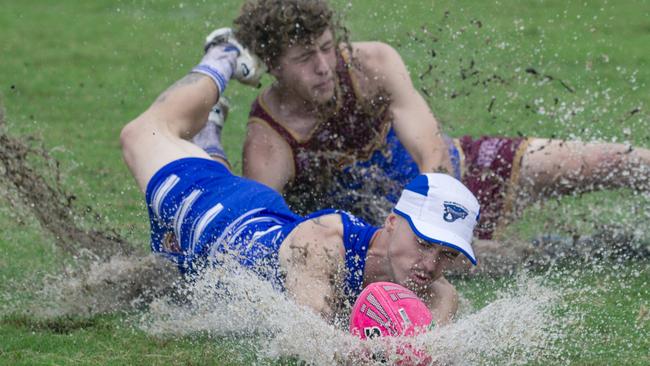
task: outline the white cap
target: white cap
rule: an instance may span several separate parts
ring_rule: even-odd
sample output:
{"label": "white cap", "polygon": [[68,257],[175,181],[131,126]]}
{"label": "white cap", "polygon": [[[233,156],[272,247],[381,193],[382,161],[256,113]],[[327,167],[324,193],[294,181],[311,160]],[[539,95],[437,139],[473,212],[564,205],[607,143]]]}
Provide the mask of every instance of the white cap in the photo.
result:
{"label": "white cap", "polygon": [[405,218],[409,223],[414,233],[424,240],[452,248],[462,253],[476,266],[477,262],[471,244],[473,237],[473,231],[479,218],[480,206],[476,198],[469,189],[456,179],[446,174],[435,173],[421,174],[411,181],[404,189],[401,196],[394,209],[395,213]]}

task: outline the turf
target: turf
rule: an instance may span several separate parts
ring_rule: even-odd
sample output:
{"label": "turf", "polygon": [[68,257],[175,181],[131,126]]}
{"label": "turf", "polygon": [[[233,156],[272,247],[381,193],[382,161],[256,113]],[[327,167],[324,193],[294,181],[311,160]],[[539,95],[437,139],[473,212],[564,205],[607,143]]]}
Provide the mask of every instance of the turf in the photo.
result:
{"label": "turf", "polygon": [[[424,94],[445,130],[452,136],[494,134],[590,139],[627,142],[650,148],[650,67],[650,2],[644,0],[571,2],[555,0],[462,1],[357,2],[335,1],[353,40],[380,40],[392,44],[402,54],[417,88]],[[86,225],[116,228],[142,252],[147,251],[147,221],[141,196],[121,159],[118,138],[121,127],[141,112],[168,85],[188,72],[200,56],[203,36],[216,27],[228,25],[238,11],[240,1],[72,1],[0,0],[0,96],[6,112],[9,133],[15,136],[32,136],[61,163],[63,189],[74,193],[76,210],[90,207],[97,217],[83,219]],[[122,315],[42,321],[27,315],[8,314],[0,322],[0,364],[250,364],[256,355],[242,352],[227,341],[201,336],[171,340],[153,338],[124,323]],[[576,268],[577,287],[586,289],[571,302],[571,308],[585,312],[584,321],[572,328],[576,346],[565,345],[563,353],[543,364],[650,364],[650,322],[644,313],[650,306],[648,261],[642,261],[611,265],[611,274]],[[15,300],[29,298],[23,287],[70,262],[71,258],[60,252],[27,209],[16,209],[6,197],[0,200],[0,291]],[[523,237],[534,235],[556,223],[558,210],[573,222],[596,221],[585,200],[601,206],[614,206],[617,201],[634,199],[629,192],[619,191],[586,197],[572,198],[533,208],[510,230]],[[241,168],[241,150],[248,106],[257,91],[232,82],[227,92],[233,106],[224,137],[225,148],[237,170]],[[497,279],[468,279],[459,281],[460,292],[477,306],[486,303],[499,289],[514,280],[508,277]],[[598,212],[606,219],[618,215],[615,209]]]}

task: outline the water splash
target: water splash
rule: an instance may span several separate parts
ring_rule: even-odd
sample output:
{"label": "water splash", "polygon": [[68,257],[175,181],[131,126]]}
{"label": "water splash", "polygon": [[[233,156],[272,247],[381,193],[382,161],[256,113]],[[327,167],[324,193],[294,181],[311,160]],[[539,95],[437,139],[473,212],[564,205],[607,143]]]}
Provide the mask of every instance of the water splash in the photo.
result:
{"label": "water splash", "polygon": [[49,274],[41,281],[42,285],[36,293],[38,300],[30,305],[31,312],[37,316],[48,318],[64,316],[91,316],[101,314],[141,309],[155,299],[173,291],[179,279],[176,267],[170,262],[152,254],[145,256],[127,255],[116,255],[108,259],[101,258],[89,251],[82,251],[75,258],[74,264],[68,266],[61,272]]}
{"label": "water splash", "polygon": [[522,364],[547,357],[553,350],[552,344],[562,337],[562,324],[567,324],[566,320],[551,316],[560,298],[557,291],[543,284],[540,279],[522,276],[512,288],[504,291],[488,305],[478,310],[464,309],[464,314],[453,324],[408,340],[374,340],[363,342],[350,335],[343,324],[334,327],[308,309],[298,305],[247,270],[226,261],[223,266],[206,271],[195,281],[183,289],[180,302],[178,296],[156,299],[141,319],[141,329],[158,336],[170,337],[201,332],[216,338],[230,338],[240,342],[242,349],[256,350],[256,356],[261,359],[296,358],[309,364],[326,365],[351,361],[381,364],[377,354],[394,362],[405,356],[396,351],[404,348],[406,344],[431,356],[434,364]]}
{"label": "water splash", "polygon": [[97,219],[92,228],[84,228],[84,219],[91,217],[101,218],[92,208],[86,207],[82,210],[74,205],[76,197],[65,190],[62,184],[59,161],[51,157],[43,147],[37,145],[35,139],[13,137],[7,133],[2,104],[0,104],[0,200],[5,201],[14,210],[21,212],[27,211],[38,220],[42,228],[48,231],[55,240],[57,246],[65,252],[72,255],[81,250],[89,250],[105,258],[121,253],[126,254],[134,252],[133,247],[114,230],[104,229],[97,229]]}

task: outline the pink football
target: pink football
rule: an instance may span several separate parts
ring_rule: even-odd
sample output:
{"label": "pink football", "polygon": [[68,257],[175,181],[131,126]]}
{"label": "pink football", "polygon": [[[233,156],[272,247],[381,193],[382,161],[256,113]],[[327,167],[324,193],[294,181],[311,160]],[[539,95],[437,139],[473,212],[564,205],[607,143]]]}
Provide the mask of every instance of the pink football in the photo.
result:
{"label": "pink football", "polygon": [[413,336],[426,330],[431,324],[433,319],[430,311],[423,301],[419,299],[415,293],[400,285],[388,282],[376,282],[367,286],[358,297],[353,307],[350,319],[350,332],[364,339],[378,337]]}

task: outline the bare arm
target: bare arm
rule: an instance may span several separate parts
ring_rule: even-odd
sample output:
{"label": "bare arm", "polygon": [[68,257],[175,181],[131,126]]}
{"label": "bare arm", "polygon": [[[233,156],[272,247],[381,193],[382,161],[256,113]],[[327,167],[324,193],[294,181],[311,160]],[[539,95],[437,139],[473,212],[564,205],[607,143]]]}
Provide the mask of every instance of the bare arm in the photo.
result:
{"label": "bare arm", "polygon": [[400,140],[409,152],[417,164],[421,172],[428,172],[441,171],[452,172],[446,144],[441,135],[438,123],[426,102],[423,98],[415,89],[405,65],[399,54],[390,46],[379,42],[355,43],[355,51],[364,68],[369,74],[371,82],[377,83],[376,86],[385,89],[391,96],[390,110],[393,116],[393,127]]}
{"label": "bare arm", "polygon": [[243,173],[245,177],[252,179],[267,185],[279,192],[283,191],[284,187],[294,176],[294,171],[293,154],[291,149],[284,139],[280,136],[270,127],[261,121],[251,121],[248,125],[247,133],[243,153]]}
{"label": "bare arm", "polygon": [[279,254],[281,267],[286,271],[285,286],[288,292],[298,303],[309,307],[328,320],[333,320],[335,304],[338,295],[335,284],[339,278],[342,278],[342,268],[344,268],[342,236],[343,230],[340,215],[329,215],[307,221],[299,225],[282,244]]}

